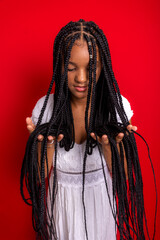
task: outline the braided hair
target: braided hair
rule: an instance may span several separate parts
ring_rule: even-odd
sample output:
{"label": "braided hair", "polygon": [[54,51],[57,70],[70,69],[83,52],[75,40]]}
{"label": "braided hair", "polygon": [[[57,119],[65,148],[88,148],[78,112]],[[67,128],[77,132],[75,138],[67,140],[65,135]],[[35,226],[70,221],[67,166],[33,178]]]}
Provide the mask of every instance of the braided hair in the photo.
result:
{"label": "braided hair", "polygon": [[[54,219],[53,210],[55,199],[57,192],[57,176],[56,172],[57,156],[57,141],[58,135],[62,133],[65,137],[59,142],[60,147],[68,151],[74,146],[75,138],[74,124],[70,101],[70,93],[68,87],[68,66],[72,48],[76,40],[82,38],[87,42],[90,57],[89,64],[89,82],[85,116],[85,128],[87,133],[87,137],[83,163],[82,200],[83,204],[86,238],[88,239],[84,198],[85,190],[85,172],[87,155],[92,153],[93,148],[98,145],[106,187],[106,194],[108,194],[110,205],[115,222],[120,235],[120,239],[145,239],[144,230],[144,221],[145,217],[143,191],[143,185],[141,172],[136,143],[134,135],[134,131],[130,132],[126,128],[129,123],[128,119],[123,107],[121,94],[113,72],[110,53],[108,43],[106,37],[101,29],[92,21],[87,22],[81,19],[76,22],[70,22],[60,30],[55,39],[53,50],[53,75],[43,106],[41,110],[35,130],[33,131],[28,140],[22,166],[20,183],[22,199],[28,204],[32,206],[32,217],[34,230],[37,232],[40,239],[57,239],[56,227]],[[89,135],[93,131],[97,137],[107,134],[111,146],[112,160],[112,181],[113,197],[116,208],[113,207],[109,193],[100,148],[100,144]],[[55,156],[53,170],[53,186],[51,191],[49,184],[49,174],[47,152],[47,139],[49,135],[55,136]],[[47,123],[41,124],[42,119],[52,88],[54,81],[55,84],[54,105],[50,121]],[[96,58],[97,60],[96,45],[98,47],[103,66],[98,82],[96,84]],[[39,134],[43,134],[44,138],[41,147],[41,155],[40,164],[39,166],[37,148],[38,142],[37,138]],[[121,132],[125,134],[119,146],[120,151],[118,151],[117,144],[115,139],[116,135]],[[128,178],[128,185],[124,168],[124,150],[126,155]],[[28,199],[24,196],[24,181],[30,196]],[[45,178],[45,163],[47,167],[47,182]],[[50,206],[48,205],[47,195],[49,190]],[[88,123],[89,105],[91,105],[91,109]],[[121,122],[118,121],[116,112],[120,116]],[[64,71],[62,73],[62,67],[64,67]]]}

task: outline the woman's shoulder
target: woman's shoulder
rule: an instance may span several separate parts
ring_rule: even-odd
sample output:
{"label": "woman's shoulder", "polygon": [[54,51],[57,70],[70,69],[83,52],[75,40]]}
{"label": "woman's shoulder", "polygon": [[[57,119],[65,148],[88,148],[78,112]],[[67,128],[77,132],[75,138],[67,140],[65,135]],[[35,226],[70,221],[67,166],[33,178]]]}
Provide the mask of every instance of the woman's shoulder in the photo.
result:
{"label": "woman's shoulder", "polygon": [[[126,114],[128,118],[129,121],[132,117],[133,115],[134,114],[132,109],[131,108],[130,102],[129,102],[127,98],[126,98],[122,95],[121,94],[123,106]],[[117,118],[118,122],[121,122],[120,118],[117,112]]]}
{"label": "woman's shoulder", "polygon": [[[42,107],[44,102],[47,95],[45,95],[42,97],[36,102],[35,107]],[[47,105],[53,104],[54,93],[53,95],[53,93],[49,95]]]}
{"label": "woman's shoulder", "polygon": [[[48,99],[47,104],[45,109],[44,114],[42,118],[41,124],[46,123],[44,122],[49,122],[50,119],[52,114],[54,102],[54,94],[50,94]],[[31,115],[32,122],[36,125],[43,106],[44,102],[46,98],[46,94],[45,96],[41,97],[36,103],[32,111],[32,117]]]}

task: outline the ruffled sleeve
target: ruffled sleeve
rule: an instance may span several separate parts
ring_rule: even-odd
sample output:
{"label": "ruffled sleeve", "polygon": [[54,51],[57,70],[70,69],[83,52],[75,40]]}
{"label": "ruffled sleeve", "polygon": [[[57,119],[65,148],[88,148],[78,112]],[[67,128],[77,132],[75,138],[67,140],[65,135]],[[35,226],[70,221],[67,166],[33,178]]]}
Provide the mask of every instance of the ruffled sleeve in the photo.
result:
{"label": "ruffled sleeve", "polygon": [[[53,109],[54,101],[54,94],[50,94],[47,104],[44,114],[42,118],[41,124],[48,122],[49,122],[50,118],[51,118]],[[42,97],[37,101],[37,102],[32,112],[32,114],[31,118],[34,125],[36,125],[37,124],[40,113],[43,106],[43,104],[45,100],[46,95]]]}
{"label": "ruffled sleeve", "polygon": [[[126,98],[121,95],[122,97],[122,101],[125,112],[128,118],[129,121],[132,117],[133,115],[133,109],[132,111],[131,106],[129,102]],[[121,120],[117,112],[117,121],[120,122],[121,122]]]}

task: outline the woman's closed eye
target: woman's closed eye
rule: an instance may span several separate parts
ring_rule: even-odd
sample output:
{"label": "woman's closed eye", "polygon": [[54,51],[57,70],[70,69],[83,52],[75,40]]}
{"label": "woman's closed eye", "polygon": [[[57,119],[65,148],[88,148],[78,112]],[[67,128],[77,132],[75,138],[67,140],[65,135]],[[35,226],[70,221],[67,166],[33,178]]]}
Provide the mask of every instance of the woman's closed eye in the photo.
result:
{"label": "woman's closed eye", "polygon": [[[71,69],[68,69],[68,71],[73,71],[77,69],[75,68]],[[92,66],[92,70],[94,70],[94,66]],[[87,71],[89,71],[89,68],[87,68]]]}
{"label": "woman's closed eye", "polygon": [[77,69],[75,68],[71,69],[68,69],[68,71],[73,71]]}

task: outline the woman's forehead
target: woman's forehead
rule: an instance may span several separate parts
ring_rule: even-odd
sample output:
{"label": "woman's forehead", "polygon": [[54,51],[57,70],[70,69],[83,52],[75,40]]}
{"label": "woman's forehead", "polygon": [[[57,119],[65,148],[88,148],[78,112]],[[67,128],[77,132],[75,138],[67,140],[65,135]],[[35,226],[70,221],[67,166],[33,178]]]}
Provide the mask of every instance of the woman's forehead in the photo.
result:
{"label": "woman's forehead", "polygon": [[[78,60],[79,58],[79,60],[83,59],[87,61],[89,61],[89,56],[88,45],[86,41],[85,40],[81,40],[79,39],[77,40],[76,40],[72,48],[71,53],[70,59],[71,59],[74,60],[72,59]],[[98,47],[96,44],[97,60],[101,61],[100,60],[100,56]],[[92,55],[93,53],[93,48],[92,50]]]}

